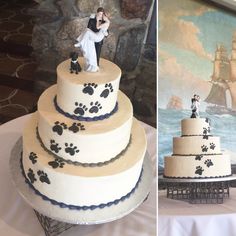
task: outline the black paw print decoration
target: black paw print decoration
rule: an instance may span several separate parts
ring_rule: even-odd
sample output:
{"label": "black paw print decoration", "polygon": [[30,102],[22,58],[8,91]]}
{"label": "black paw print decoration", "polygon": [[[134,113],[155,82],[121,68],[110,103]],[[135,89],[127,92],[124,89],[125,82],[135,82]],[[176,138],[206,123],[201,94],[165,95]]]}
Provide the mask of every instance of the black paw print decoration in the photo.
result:
{"label": "black paw print decoration", "polygon": [[199,160],[200,161],[203,157],[203,155],[196,155],[195,160]]}
{"label": "black paw print decoration", "polygon": [[54,141],[56,140],[50,140],[50,149],[56,153],[58,153],[61,149],[62,148],[58,146],[60,145]]}
{"label": "black paw print decoration", "polygon": [[210,143],[210,149],[214,150],[216,146],[214,143]]}
{"label": "black paw print decoration", "polygon": [[67,129],[67,125],[65,123],[61,123],[58,121],[57,120],[54,124],[54,126],[52,128],[53,132],[55,132],[59,135],[62,135],[64,129]]}
{"label": "black paw print decoration", "polygon": [[201,146],[202,152],[207,152],[208,151],[208,147],[204,145]]}
{"label": "black paw print decoration", "polygon": [[204,127],[203,130],[203,134],[206,135],[208,134],[208,129]]}
{"label": "black paw print decoration", "polygon": [[204,139],[208,140],[209,136],[207,135],[203,135],[203,139]]}
{"label": "black paw print decoration", "polygon": [[37,158],[38,158],[36,154],[37,153],[31,152],[29,156],[30,161],[31,159],[32,164],[38,163],[37,162]]}
{"label": "black paw print decoration", "polygon": [[30,167],[27,174],[27,175],[30,180],[30,181],[32,184],[36,181],[38,180],[35,178],[35,175],[32,169]]}
{"label": "black paw print decoration", "polygon": [[210,126],[208,126],[207,131],[208,129],[208,133],[210,133],[211,129],[210,131]]}
{"label": "black paw print decoration", "polygon": [[76,107],[74,111],[74,114],[80,114],[78,115],[83,116],[88,109],[86,106],[81,103],[75,102],[75,105]]}
{"label": "black paw print decoration", "polygon": [[213,166],[213,164],[211,160],[212,159],[207,159],[206,161],[205,159],[204,165],[205,163],[208,168],[211,166]]}
{"label": "black paw print decoration", "polygon": [[77,154],[79,151],[76,146],[74,146],[71,142],[70,145],[67,143],[65,143],[65,152],[71,154],[69,155],[74,156],[76,152]]}
{"label": "black paw print decoration", "polygon": [[91,107],[89,110],[90,113],[97,113],[101,108],[102,110],[102,108],[101,104],[97,101],[94,103],[92,102],[90,103]]}
{"label": "black paw print decoration", "polygon": [[86,94],[93,95],[94,91],[95,88],[96,90],[97,84],[93,83],[87,83],[89,84],[84,84],[84,88],[83,88],[82,92]]}
{"label": "black paw print decoration", "polygon": [[63,168],[64,164],[65,166],[65,162],[63,162],[63,160],[57,158],[54,160],[47,163],[51,166],[51,167],[55,169],[56,168]]}
{"label": "black paw print decoration", "polygon": [[39,180],[43,183],[45,183],[50,184],[50,180],[48,178],[47,174],[44,172],[39,170],[37,173],[39,177]]}
{"label": "black paw print decoration", "polygon": [[106,83],[105,88],[100,95],[100,97],[107,98],[110,93],[113,92],[113,87],[111,83],[108,84],[107,85]]}
{"label": "black paw print decoration", "polygon": [[202,174],[204,170],[201,166],[197,166],[196,169],[195,174],[202,175]]}
{"label": "black paw print decoration", "polygon": [[85,130],[84,124],[83,126],[81,123],[73,123],[68,129],[74,133],[76,133],[80,131]]}

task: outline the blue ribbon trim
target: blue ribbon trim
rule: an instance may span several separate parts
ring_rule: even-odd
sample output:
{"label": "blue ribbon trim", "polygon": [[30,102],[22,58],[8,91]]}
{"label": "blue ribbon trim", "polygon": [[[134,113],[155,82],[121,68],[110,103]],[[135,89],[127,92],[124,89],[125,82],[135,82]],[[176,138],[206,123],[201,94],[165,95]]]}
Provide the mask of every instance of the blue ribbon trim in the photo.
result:
{"label": "blue ribbon trim", "polygon": [[97,205],[84,206],[70,205],[60,202],[58,202],[54,200],[49,198],[38,191],[30,182],[26,176],[26,175],[23,168],[23,164],[22,157],[20,159],[20,165],[22,173],[25,179],[25,181],[29,186],[30,188],[34,190],[37,195],[41,196],[43,200],[49,201],[51,204],[56,205],[62,208],[68,208],[71,210],[93,210],[99,208],[101,209],[105,207],[109,207],[113,205],[117,205],[120,201],[121,202],[130,197],[131,194],[134,193],[138,186],[141,180],[143,172],[143,167],[138,180],[134,188],[129,193],[122,197],[113,201],[106,203],[104,203]]}
{"label": "blue ribbon trim", "polygon": [[54,100],[54,104],[55,108],[57,111],[65,116],[74,120],[85,121],[96,121],[106,119],[108,118],[116,112],[118,111],[118,102],[116,102],[116,104],[113,110],[109,113],[107,113],[103,115],[92,117],[87,117],[79,116],[72,114],[68,113],[61,109],[57,103],[57,98],[55,95]]}

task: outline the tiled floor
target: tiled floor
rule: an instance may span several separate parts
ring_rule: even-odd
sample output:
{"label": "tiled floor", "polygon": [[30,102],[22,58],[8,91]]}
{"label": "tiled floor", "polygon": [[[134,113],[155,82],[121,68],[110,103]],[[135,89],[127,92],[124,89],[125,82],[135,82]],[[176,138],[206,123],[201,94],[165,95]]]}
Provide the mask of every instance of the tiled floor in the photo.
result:
{"label": "tiled floor", "polygon": [[[33,80],[35,71],[38,66],[32,57],[26,53],[19,53],[25,50],[19,50],[20,48],[32,50],[31,46],[32,32],[34,24],[34,20],[32,16],[28,14],[28,10],[37,4],[31,0],[0,0],[0,123],[3,123],[7,121],[31,112],[35,106],[38,99],[37,95],[23,89],[18,89],[14,82],[16,79]],[[11,85],[5,86],[5,82],[10,76],[13,78]]]}

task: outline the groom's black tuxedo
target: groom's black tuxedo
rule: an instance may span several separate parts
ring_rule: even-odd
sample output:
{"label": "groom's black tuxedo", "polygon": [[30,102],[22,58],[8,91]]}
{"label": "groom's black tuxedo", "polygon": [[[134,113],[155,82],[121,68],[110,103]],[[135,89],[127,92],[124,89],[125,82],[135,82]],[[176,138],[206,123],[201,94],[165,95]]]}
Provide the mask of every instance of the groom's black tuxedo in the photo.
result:
{"label": "groom's black tuxedo", "polygon": [[[91,29],[92,31],[96,33],[97,32],[100,30],[96,28],[97,22],[96,16],[95,16],[92,18],[90,17],[87,28]],[[101,50],[103,44],[103,40],[99,42],[95,42],[95,46],[97,58],[97,63],[99,67],[99,62]],[[101,21],[101,23],[103,23],[106,21]]]}

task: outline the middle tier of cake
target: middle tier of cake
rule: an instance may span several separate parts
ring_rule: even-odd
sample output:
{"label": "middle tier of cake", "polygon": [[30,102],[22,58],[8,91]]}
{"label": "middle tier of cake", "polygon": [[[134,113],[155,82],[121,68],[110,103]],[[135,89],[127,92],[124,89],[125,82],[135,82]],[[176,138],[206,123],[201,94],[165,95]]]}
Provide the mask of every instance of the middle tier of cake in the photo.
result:
{"label": "middle tier of cake", "polygon": [[207,154],[205,155],[212,154],[221,154],[220,142],[220,138],[219,137],[211,136],[188,136],[184,137],[174,137],[173,140],[173,154],[176,155],[190,155]]}
{"label": "middle tier of cake", "polygon": [[120,90],[118,94],[118,111],[107,119],[96,121],[76,121],[66,117],[62,114],[58,113],[53,103],[53,99],[57,91],[57,86],[53,85],[44,92],[39,99],[38,106],[39,117],[37,129],[35,131],[42,146],[47,150],[55,155],[55,157],[60,157],[67,161],[89,164],[102,163],[116,159],[127,149],[132,140],[131,129],[133,117],[133,111],[131,101]]}

